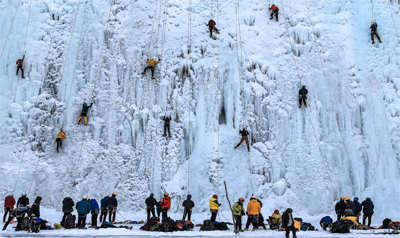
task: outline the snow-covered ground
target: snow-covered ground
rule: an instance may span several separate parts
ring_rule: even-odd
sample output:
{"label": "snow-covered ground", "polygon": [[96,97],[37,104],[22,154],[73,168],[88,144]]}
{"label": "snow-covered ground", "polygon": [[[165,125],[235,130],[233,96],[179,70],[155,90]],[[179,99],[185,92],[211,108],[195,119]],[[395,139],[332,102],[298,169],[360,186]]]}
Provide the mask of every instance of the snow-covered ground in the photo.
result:
{"label": "snow-covered ground", "polygon": [[[236,48],[235,0],[218,1],[192,0],[191,49],[188,56],[188,15],[189,1],[173,0],[166,1],[148,0],[98,0],[94,1],[62,0],[58,11],[58,0],[33,1],[26,43],[25,80],[15,75],[15,61],[22,56],[29,9],[29,0],[21,0],[0,64],[0,166],[1,170],[0,197],[13,192],[16,198],[24,191],[29,192],[29,197],[43,196],[43,207],[60,211],[62,198],[70,196],[76,201],[86,194],[99,200],[107,194],[117,191],[121,211],[143,214],[145,198],[153,191],[159,200],[164,192],[169,192],[172,198],[172,212],[180,212],[182,202],[190,192],[196,205],[194,213],[208,213],[208,200],[215,193],[219,194],[224,214],[230,214],[222,181],[226,181],[231,203],[244,196],[248,202],[252,192],[264,202],[264,214],[290,207],[299,214],[319,218],[326,214],[333,214],[333,206],[341,196],[371,197],[375,204],[375,217],[399,220],[400,112],[400,47],[389,9],[389,1],[396,27],[400,27],[399,1],[373,0],[374,17],[383,43],[371,45],[370,31],[372,0],[307,0],[314,29],[312,31],[304,1],[274,1],[281,9],[278,22],[269,20],[268,7],[271,1],[248,0],[240,2],[241,51]],[[0,47],[4,46],[18,1],[2,0],[0,4]],[[308,87],[308,110],[298,107],[299,81],[285,25],[285,19],[298,62],[301,81]],[[151,80],[149,71],[144,78],[141,74],[148,57],[163,58],[156,71],[156,80]],[[90,102],[92,94],[94,105],[90,110],[88,127],[76,124],[83,102]],[[237,130],[247,125],[251,135],[251,152],[247,154],[245,145],[232,149],[241,140]],[[210,39],[205,24],[212,14],[221,33],[216,40]],[[163,123],[161,117],[172,114],[171,139],[162,137]],[[54,140],[62,125],[67,134],[60,154],[56,153]],[[320,48],[327,80],[325,80],[316,45]],[[326,164],[325,168],[314,134],[310,117]],[[326,81],[330,88],[338,119],[336,120]],[[190,77],[186,76],[188,57],[190,62]],[[239,67],[237,57],[242,54],[243,66]],[[54,20],[58,19],[52,40]],[[160,14],[167,10],[167,20]],[[74,28],[70,48],[68,43]],[[344,138],[343,144],[337,120]],[[238,68],[242,69],[240,83]],[[74,77],[75,59],[77,63]]]}

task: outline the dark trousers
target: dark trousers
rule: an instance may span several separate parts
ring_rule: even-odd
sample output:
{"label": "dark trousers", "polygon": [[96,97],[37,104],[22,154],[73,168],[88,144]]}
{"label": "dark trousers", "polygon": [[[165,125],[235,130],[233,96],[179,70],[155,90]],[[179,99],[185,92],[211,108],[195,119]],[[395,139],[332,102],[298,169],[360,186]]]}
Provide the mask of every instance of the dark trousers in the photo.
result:
{"label": "dark trousers", "polygon": [[239,145],[244,141],[246,141],[247,146],[248,150],[250,150],[249,145],[248,138],[246,137],[242,137],[241,141],[239,142],[241,143],[238,143],[236,147],[241,146]]}
{"label": "dark trousers", "polygon": [[92,214],[91,217],[91,226],[95,226],[96,228],[97,224],[97,220],[98,214]]}
{"label": "dark trousers", "polygon": [[246,228],[249,228],[250,224],[251,222],[253,226],[253,228],[254,228],[258,229],[258,220],[257,215],[249,215],[246,223]]}
{"label": "dark trousers", "polygon": [[8,219],[4,225],[3,228],[3,230],[5,230],[10,222],[12,221],[14,217],[10,215]]}
{"label": "dark trousers", "polygon": [[153,207],[147,207],[147,211],[146,209],[147,215],[147,220],[151,219],[150,218],[150,212],[152,215],[152,217],[156,217],[155,212],[155,208]]}
{"label": "dark trousers", "polygon": [[210,35],[210,37],[212,37],[212,33],[214,29],[217,33],[219,32],[217,28],[214,26],[213,27],[209,27]]}
{"label": "dark trousers", "polygon": [[[13,208],[9,208],[5,207],[4,210],[3,222],[4,220],[5,222],[8,214],[11,215],[12,209]],[[10,216],[9,217],[10,219]]]}
{"label": "dark trousers", "polygon": [[235,230],[242,230],[242,216],[240,215],[235,215]]}
{"label": "dark trousers", "polygon": [[367,217],[368,219],[368,227],[370,227],[371,223],[372,214],[368,215],[364,214],[363,217],[363,225],[365,225],[366,221]]}
{"label": "dark trousers", "polygon": [[288,226],[285,228],[286,234],[286,238],[288,238],[290,233],[291,230],[293,234],[293,237],[297,237],[296,234],[296,227],[295,229],[294,225],[290,226]]}
{"label": "dark trousers", "polygon": [[166,219],[167,217],[168,219],[168,213],[167,215],[168,211],[162,211],[162,220]]}
{"label": "dark trousers", "polygon": [[192,211],[191,209],[186,209],[185,207],[183,215],[183,219],[181,220],[185,221],[186,215],[188,216],[188,220],[191,221],[191,217]]}
{"label": "dark trousers", "polygon": [[62,143],[62,139],[61,138],[57,138],[56,140],[57,144],[57,151],[58,151],[60,147],[61,149]]}
{"label": "dark trousers", "polygon": [[155,67],[153,66],[148,66],[144,69],[144,73],[148,70],[146,69],[151,69],[152,73],[152,77],[154,77],[154,73]]}
{"label": "dark trousers", "polygon": [[117,211],[109,211],[109,221],[110,223],[115,222],[116,212]]}
{"label": "dark trousers", "polygon": [[279,10],[272,10],[272,11],[270,20],[274,19],[273,18],[274,13],[276,17],[276,21],[278,21],[278,18]]}
{"label": "dark trousers", "polygon": [[169,138],[170,136],[171,138],[170,127],[170,126],[165,124],[164,127],[164,136],[166,136],[166,131],[168,131]]}
{"label": "dark trousers", "polygon": [[102,211],[100,217],[100,223],[103,223],[101,222],[106,221],[107,215],[107,211]]}
{"label": "dark trousers", "polygon": [[305,106],[307,106],[306,100],[306,96],[301,96],[300,94],[299,99],[299,105],[301,106],[302,105],[302,101],[303,101]]}
{"label": "dark trousers", "polygon": [[83,227],[85,227],[86,222],[86,218],[87,214],[79,213],[78,214],[78,221],[77,226],[78,228]]}
{"label": "dark trousers", "polygon": [[65,211],[62,219],[62,222],[65,222],[66,217],[70,214],[72,213],[65,213]]}
{"label": "dark trousers", "polygon": [[16,76],[17,75],[18,75],[19,70],[21,70],[22,74],[22,78],[24,78],[24,71],[22,67],[23,66],[17,66]]}
{"label": "dark trousers", "polygon": [[381,41],[379,36],[377,32],[378,31],[372,31],[371,34],[371,39],[373,43],[374,41],[374,36],[376,36],[379,42],[380,41]]}
{"label": "dark trousers", "polygon": [[216,212],[211,212],[211,220],[210,218],[211,222],[214,222],[216,219],[218,212],[219,211],[214,211]]}
{"label": "dark trousers", "polygon": [[338,213],[337,211],[337,221],[341,220],[341,217],[345,214],[341,214],[343,213],[339,211]]}

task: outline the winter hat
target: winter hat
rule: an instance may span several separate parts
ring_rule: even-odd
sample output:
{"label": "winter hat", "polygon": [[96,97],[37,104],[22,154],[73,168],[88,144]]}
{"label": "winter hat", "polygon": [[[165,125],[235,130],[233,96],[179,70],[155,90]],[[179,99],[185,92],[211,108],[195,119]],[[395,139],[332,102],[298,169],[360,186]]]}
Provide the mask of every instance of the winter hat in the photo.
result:
{"label": "winter hat", "polygon": [[275,214],[279,214],[279,210],[277,208],[274,212]]}
{"label": "winter hat", "polygon": [[152,193],[151,192],[150,197],[153,197],[155,195]]}
{"label": "winter hat", "polygon": [[187,199],[191,199],[192,195],[188,194],[187,197]]}
{"label": "winter hat", "polygon": [[289,208],[285,211],[288,213],[292,213],[294,211],[290,208]]}
{"label": "winter hat", "polygon": [[42,199],[42,197],[38,196],[37,196],[35,200],[35,202],[40,203]]}

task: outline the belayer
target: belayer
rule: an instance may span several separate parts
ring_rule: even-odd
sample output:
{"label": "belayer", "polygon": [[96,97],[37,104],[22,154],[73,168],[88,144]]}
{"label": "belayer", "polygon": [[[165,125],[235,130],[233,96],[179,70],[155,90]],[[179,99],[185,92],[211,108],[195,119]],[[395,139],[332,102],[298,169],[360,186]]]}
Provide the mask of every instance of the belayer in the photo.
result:
{"label": "belayer", "polygon": [[181,220],[185,221],[186,215],[188,216],[188,220],[191,221],[191,218],[192,210],[195,205],[193,201],[191,199],[192,197],[189,193],[187,196],[187,200],[185,200],[182,204],[182,205],[184,208],[183,219]]}
{"label": "belayer", "polygon": [[211,39],[212,38],[212,34],[213,30],[215,30],[217,34],[221,34],[220,33],[216,27],[216,22],[214,20],[210,19],[208,24],[205,25],[209,27],[210,35]]}
{"label": "belayer", "polygon": [[4,225],[2,230],[4,231],[7,227],[12,221],[15,217],[17,220],[17,225],[15,229],[15,231],[19,231],[22,230],[22,224],[23,216],[29,211],[29,207],[18,207],[11,212],[9,217],[7,221]]}
{"label": "belayer", "polygon": [[218,197],[215,193],[212,198],[211,198],[209,202],[209,206],[211,214],[211,222],[214,222],[216,219],[219,209],[219,208],[221,205],[222,204],[218,202]]}
{"label": "belayer", "polygon": [[83,106],[81,113],[81,114],[78,120],[78,125],[79,123],[82,118],[83,117],[84,117],[85,125],[86,127],[87,125],[87,115],[89,108],[91,108],[93,104],[92,102],[90,106],[87,105],[87,103],[84,103]]}
{"label": "belayer", "polygon": [[152,192],[150,195],[145,201],[147,208],[146,210],[147,214],[147,221],[150,220],[150,212],[154,218],[155,216],[156,218],[155,211],[155,207],[154,207],[157,203],[156,198],[155,200],[154,195]]}
{"label": "belayer", "polygon": [[117,194],[118,193],[114,192],[111,197],[107,199],[108,210],[109,214],[109,222],[113,224],[115,224],[115,220],[118,204],[117,197],[116,199]]}
{"label": "belayer", "polygon": [[57,153],[59,153],[59,148],[61,148],[62,144],[62,138],[66,138],[66,136],[65,131],[60,130],[60,131],[57,136],[56,140],[57,146]]}
{"label": "belayer", "polygon": [[240,197],[238,202],[235,203],[232,208],[234,217],[235,217],[235,222],[234,231],[239,232],[237,231],[241,232],[245,231],[242,228],[242,216],[246,215],[245,214],[243,204],[245,200],[243,197]]}
{"label": "belayer", "polygon": [[379,36],[377,32],[377,28],[378,26],[376,22],[372,22],[371,27],[370,25],[371,32],[371,36],[372,44],[374,44],[375,43],[374,38],[374,36],[376,36],[380,44],[381,43],[382,43]]}
{"label": "belayer", "polygon": [[162,136],[166,137],[166,131],[168,131],[169,136],[171,139],[170,127],[171,115],[170,117],[166,117],[164,116],[162,120],[164,121],[164,135]]}
{"label": "belayer", "polygon": [[156,79],[154,77],[154,72],[156,63],[158,63],[162,60],[160,58],[159,61],[155,61],[152,56],[149,61],[148,59],[147,61],[145,62],[149,64],[149,66],[147,66],[144,70],[142,74],[145,74],[147,69],[151,69],[152,73],[152,79]]}
{"label": "belayer", "polygon": [[249,153],[250,151],[250,149],[248,139],[249,132],[244,128],[242,129],[244,130],[240,130],[239,128],[239,132],[242,136],[240,143],[239,143],[233,148],[235,149],[244,141],[246,141],[247,146]]}
{"label": "belayer", "polygon": [[269,9],[270,10],[272,10],[270,18],[270,20],[273,20],[273,16],[275,13],[277,23],[278,21],[279,8],[273,4],[272,5]]}
{"label": "belayer", "polygon": [[304,102],[304,106],[307,107],[307,103],[306,102],[308,91],[305,86],[304,84],[301,89],[299,91],[299,108],[303,107],[302,106],[302,101]]}
{"label": "belayer", "polygon": [[[22,192],[21,196],[18,200],[17,203],[17,207],[27,207],[29,204],[29,197],[28,199],[27,194],[26,192]],[[24,218],[25,214],[26,213],[22,214],[22,218]]]}
{"label": "belayer", "polygon": [[22,59],[18,59],[16,62],[17,66],[17,68],[16,74],[17,76],[20,69],[22,73],[22,77],[20,78],[25,78],[24,75],[23,64],[25,56],[25,54]]}

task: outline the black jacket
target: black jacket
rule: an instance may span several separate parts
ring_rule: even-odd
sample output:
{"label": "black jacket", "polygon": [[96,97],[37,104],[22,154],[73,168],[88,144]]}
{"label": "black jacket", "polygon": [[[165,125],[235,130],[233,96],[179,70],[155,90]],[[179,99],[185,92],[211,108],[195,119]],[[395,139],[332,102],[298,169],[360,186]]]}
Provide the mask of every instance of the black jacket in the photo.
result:
{"label": "black jacket", "polygon": [[261,209],[263,205],[262,203],[258,198],[257,200],[260,204]]}
{"label": "black jacket", "polygon": [[39,204],[35,202],[34,202],[31,208],[30,209],[29,213],[32,218],[32,216],[35,217],[39,218],[40,216],[40,204]]}
{"label": "black jacket", "polygon": [[304,96],[306,96],[308,94],[308,90],[304,87],[302,87],[299,91],[299,95]]}
{"label": "black jacket", "polygon": [[89,106],[85,106],[83,103],[83,107],[82,112],[86,112],[87,113],[89,108],[92,107],[93,103]]}
{"label": "black jacket", "polygon": [[113,196],[111,197],[107,200],[107,204],[108,206],[112,206],[116,207],[118,206],[118,202],[115,195],[111,195]]}
{"label": "black jacket", "polygon": [[29,198],[25,197],[27,196],[23,196],[19,198],[17,202],[17,207],[27,207],[25,206],[29,205]]}
{"label": "black jacket", "polygon": [[294,220],[292,214],[290,213],[291,216],[289,216],[289,214],[286,210],[282,215],[282,228],[286,228],[289,222],[290,217],[292,220],[292,226],[294,226]]}
{"label": "black jacket", "polygon": [[188,199],[186,200],[182,203],[182,205],[183,207],[188,210],[194,207],[195,205],[193,201],[189,199]]}
{"label": "black jacket", "polygon": [[249,134],[249,132],[245,129],[241,130],[239,130],[239,132],[242,136],[243,137],[247,137]]}
{"label": "black jacket", "polygon": [[148,207],[153,207],[151,208],[155,207],[153,206],[156,205],[157,202],[155,198],[151,197],[148,197],[145,201],[145,202],[147,206]]}
{"label": "black jacket", "polygon": [[346,203],[342,200],[343,201],[339,201],[335,206],[335,210],[337,214],[339,211],[343,213],[345,212],[346,208]]}
{"label": "black jacket", "polygon": [[349,209],[351,209],[355,215],[356,213],[356,207],[355,203],[351,201],[347,201],[346,206],[346,210]]}
{"label": "black jacket", "polygon": [[365,208],[363,208],[363,213],[367,215],[372,215],[374,212],[374,205],[370,198],[368,198],[364,201],[363,201],[361,205]]}
{"label": "black jacket", "polygon": [[71,213],[73,210],[74,205],[75,205],[73,200],[71,199],[73,198],[67,197],[65,198],[64,199],[62,203],[63,203],[62,211],[65,213]]}

